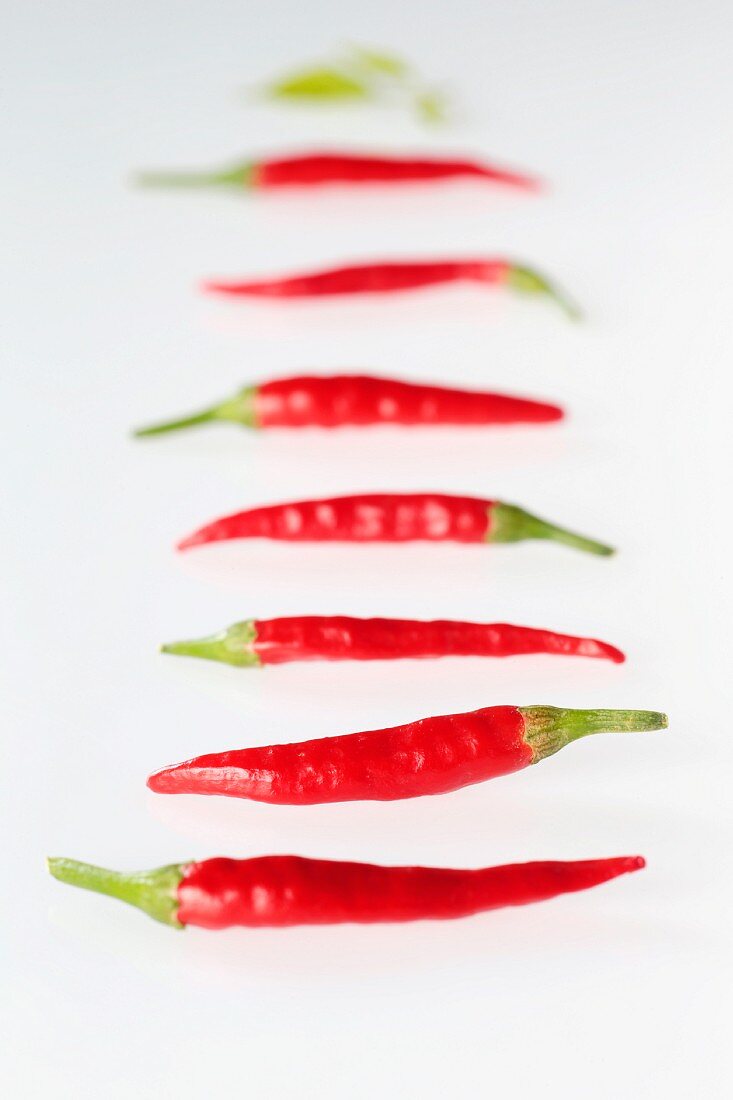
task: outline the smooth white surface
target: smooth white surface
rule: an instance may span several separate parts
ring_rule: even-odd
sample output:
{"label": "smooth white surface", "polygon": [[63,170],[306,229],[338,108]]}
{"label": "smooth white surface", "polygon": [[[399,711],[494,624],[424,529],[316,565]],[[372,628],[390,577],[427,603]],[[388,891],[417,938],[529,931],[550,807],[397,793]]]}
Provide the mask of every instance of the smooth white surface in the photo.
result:
{"label": "smooth white surface", "polygon": [[[3,708],[3,1093],[10,1097],[373,1097],[377,1096],[710,1097],[729,1096],[731,725],[721,689],[730,679],[728,487],[723,480],[731,363],[731,15],[727,3],[441,3],[253,2],[40,3],[5,4],[2,79],[4,521]],[[270,852],[457,865],[643,852],[649,870],[579,896],[445,925],[176,935],[123,905],[55,884],[43,871],[47,852],[133,869],[185,858]],[[197,752],[358,729],[502,702],[666,708],[669,732],[587,740],[532,771],[439,799],[301,810],[148,794],[143,781],[152,768]],[[246,382],[308,367],[365,369],[557,398],[572,412],[565,426],[509,431],[248,435],[226,426],[144,443],[127,438],[129,426],[201,405]],[[242,617],[311,611],[503,619],[600,635],[628,650],[627,665],[546,659],[294,667],[249,673],[156,655],[159,641],[205,633]],[[249,503],[358,490],[422,488],[500,496],[619,545],[616,559],[594,559],[546,543],[507,547],[300,548],[250,543],[176,557],[171,543],[200,522]],[[554,187],[539,199],[464,184],[393,192],[268,198],[138,192],[126,184],[135,167],[215,164],[248,152],[358,142],[374,147],[467,150],[540,171]],[[510,253],[554,273],[585,306],[586,323],[574,327],[550,306],[471,289],[441,290],[394,300],[265,307],[205,299],[194,290],[199,277],[283,270],[344,258],[461,253]],[[397,112],[314,113],[247,108],[236,89],[345,39],[401,49],[431,75],[453,77],[465,116],[452,130],[428,132]]]}

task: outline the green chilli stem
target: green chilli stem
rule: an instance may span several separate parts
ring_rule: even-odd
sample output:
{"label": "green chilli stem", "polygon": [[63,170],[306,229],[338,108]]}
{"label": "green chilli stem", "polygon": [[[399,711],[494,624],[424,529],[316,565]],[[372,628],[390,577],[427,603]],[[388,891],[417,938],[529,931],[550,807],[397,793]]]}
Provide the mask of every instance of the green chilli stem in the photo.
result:
{"label": "green chilli stem", "polygon": [[135,437],[143,437],[161,434],[202,424],[218,419],[216,407],[198,413],[175,420],[165,422],[140,429],[136,429],[133,433]]}
{"label": "green chilli stem", "polygon": [[48,869],[55,878],[62,882],[117,898],[144,911],[153,918],[174,928],[183,928],[177,917],[179,905],[177,891],[187,865],[183,864],[169,865],[150,871],[123,873],[64,858],[48,858]]}
{"label": "green chilli stem", "polygon": [[506,277],[506,284],[518,292],[536,295],[546,295],[556,302],[570,319],[576,321],[580,320],[582,315],[578,307],[550,281],[538,272],[532,269],[519,265],[511,264],[508,269]]}
{"label": "green chilli stem", "polygon": [[229,421],[253,428],[257,427],[255,404],[256,387],[248,387],[233,397],[202,411],[183,417],[135,430],[132,434],[136,437],[144,437],[162,434],[215,421]]}
{"label": "green chilli stem", "polygon": [[261,660],[254,648],[257,634],[254,620],[247,620],[233,625],[217,634],[199,639],[189,640],[171,643],[161,646],[161,652],[171,654],[195,657],[222,662],[238,667],[260,666]]}
{"label": "green chilli stem", "polygon": [[600,542],[575,533],[537,517],[519,507],[497,501],[491,508],[489,515],[489,526],[486,538],[488,542],[513,542],[531,539],[543,539],[558,542],[576,549],[602,556],[609,556],[615,552],[613,548]]}
{"label": "green chilli stem", "polygon": [[524,739],[533,751],[533,764],[553,754],[571,742],[596,733],[615,732],[645,732],[668,728],[668,719],[665,714],[653,711],[603,709],[581,710],[542,706],[531,706],[520,709],[525,721]]}
{"label": "green chilli stem", "polygon": [[228,169],[211,172],[142,172],[136,178],[136,182],[142,187],[185,188],[194,188],[216,186],[232,186],[244,188],[254,186],[256,167],[251,161]]}

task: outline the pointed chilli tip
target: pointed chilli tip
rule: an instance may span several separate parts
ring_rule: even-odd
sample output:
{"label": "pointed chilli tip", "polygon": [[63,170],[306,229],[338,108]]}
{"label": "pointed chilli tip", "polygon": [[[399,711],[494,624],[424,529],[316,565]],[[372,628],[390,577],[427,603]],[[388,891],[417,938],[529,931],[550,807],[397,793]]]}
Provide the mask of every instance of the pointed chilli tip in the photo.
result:
{"label": "pointed chilli tip", "polygon": [[206,541],[203,537],[201,531],[196,531],[180,540],[176,545],[176,550],[180,552],[184,551],[201,544]]}
{"label": "pointed chilli tip", "polygon": [[581,648],[578,655],[584,655],[606,659],[613,663],[620,664],[625,663],[626,657],[624,652],[612,644],[596,639],[588,639],[594,649],[586,653]]}
{"label": "pointed chilli tip", "polygon": [[178,542],[176,548],[180,551],[195,547],[242,537],[249,537],[245,535],[240,535],[233,530],[230,521],[237,519],[239,514],[228,516],[213,521],[195,530]]}
{"label": "pointed chilli tip", "polygon": [[596,863],[597,869],[605,871],[601,881],[608,881],[629,873],[633,873],[646,868],[646,861],[644,857],[640,855],[632,855],[628,856],[615,856],[599,859]]}
{"label": "pointed chilli tip", "polygon": [[537,194],[547,194],[550,190],[550,186],[546,180],[537,176],[526,175],[520,173],[514,177],[519,185],[530,193]]}
{"label": "pointed chilli tip", "polygon": [[603,877],[599,876],[601,882],[608,881],[629,873],[633,873],[646,868],[646,859],[640,855],[623,855],[619,856],[611,856],[589,861]]}
{"label": "pointed chilli tip", "polygon": [[248,293],[247,284],[241,284],[213,279],[204,279],[199,285],[199,289],[206,294],[240,295]]}
{"label": "pointed chilli tip", "polygon": [[533,194],[547,193],[549,189],[547,182],[539,177],[519,172],[514,172],[510,170],[495,169],[487,168],[484,174],[487,179],[512,186]]}
{"label": "pointed chilli tip", "polygon": [[178,765],[169,765],[157,770],[149,775],[146,780],[146,785],[148,789],[155,793],[173,794],[180,793],[181,783],[178,774]]}
{"label": "pointed chilli tip", "polygon": [[609,857],[607,861],[608,865],[613,865],[614,871],[613,878],[628,873],[633,873],[646,867],[647,863],[645,857],[638,855],[629,856]]}

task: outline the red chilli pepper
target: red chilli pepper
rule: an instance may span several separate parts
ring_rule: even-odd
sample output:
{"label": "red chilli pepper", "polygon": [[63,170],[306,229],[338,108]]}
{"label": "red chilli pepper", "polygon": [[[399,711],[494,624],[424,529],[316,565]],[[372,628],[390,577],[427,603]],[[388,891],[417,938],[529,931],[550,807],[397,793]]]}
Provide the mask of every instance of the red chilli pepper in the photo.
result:
{"label": "red chilli pepper", "polygon": [[397,922],[454,919],[497,908],[523,905],[594,887],[621,875],[642,869],[646,863],[641,855],[578,861],[547,861],[468,870],[440,868],[384,866],[279,855],[240,860],[219,857],[199,862],[171,865],[150,871],[126,874],[63,858],[48,859],[50,874],[63,882],[111,896],[136,906],[155,919],[178,929],[190,925],[216,930],[234,926],[269,927],[322,924]]}
{"label": "red chilli pepper", "polygon": [[529,268],[504,259],[475,259],[395,261],[361,263],[290,276],[241,281],[208,280],[203,283],[203,290],[233,296],[244,296],[280,299],[339,295],[385,293],[418,289],[444,283],[471,282],[504,287],[523,293],[546,295],[556,301],[571,318],[578,318],[577,310],[544,276]]}
{"label": "red chilli pepper", "polygon": [[215,794],[283,805],[302,805],[361,800],[394,800],[446,793],[523,769],[557,752],[572,741],[596,733],[658,730],[667,727],[667,717],[659,712],[618,710],[574,710],[545,706],[497,706],[471,712],[427,718],[396,727],[288,744],[264,746],[204,755],[159,770],[148,777],[147,786],[154,791],[167,794]]}
{"label": "red chilli pepper", "polygon": [[166,653],[210,659],[239,667],[249,667],[312,660],[385,660],[403,658],[435,658],[447,656],[503,657],[538,653],[609,659],[617,664],[625,661],[624,654],[613,646],[595,639],[561,634],[550,631],[502,623],[489,624],[443,620],[425,621],[378,618],[363,619],[346,616],[296,616],[262,620],[252,619],[237,623],[210,637],[164,645],[161,650]]}
{"label": "red chilli pepper", "polygon": [[142,184],[156,186],[229,186],[244,190],[266,191],[292,187],[315,187],[325,185],[395,184],[432,181],[467,177],[505,185],[529,191],[540,190],[539,182],[527,175],[466,159],[420,158],[319,152],[257,161],[248,161],[220,170],[201,173],[145,173],[138,179]]}
{"label": "red chilli pepper", "polygon": [[478,498],[426,493],[410,494],[366,494],[257,507],[219,519],[199,529],[178,543],[179,551],[217,541],[250,538],[266,538],[285,541],[364,542],[450,541],[464,543],[490,543],[513,542],[529,539],[547,539],[598,555],[611,555],[612,547],[576,534],[541,519],[514,505]]}
{"label": "red chilli pepper", "polygon": [[136,431],[136,436],[148,436],[214,421],[230,421],[252,428],[360,427],[384,424],[408,426],[459,425],[466,426],[523,423],[543,423],[561,419],[564,411],[556,405],[500,394],[410,383],[393,379],[359,375],[313,376],[304,375],[280,379],[245,388],[232,397],[199,413]]}

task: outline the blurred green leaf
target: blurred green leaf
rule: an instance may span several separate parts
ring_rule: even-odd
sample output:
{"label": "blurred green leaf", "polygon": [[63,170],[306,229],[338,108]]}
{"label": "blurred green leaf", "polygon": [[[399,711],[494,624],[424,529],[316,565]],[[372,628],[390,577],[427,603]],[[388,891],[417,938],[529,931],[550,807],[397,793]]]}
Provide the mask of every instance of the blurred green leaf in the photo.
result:
{"label": "blurred green leaf", "polygon": [[443,94],[434,90],[429,90],[420,93],[415,100],[415,105],[419,115],[426,121],[432,123],[440,123],[446,120],[447,116],[447,103]]}
{"label": "blurred green leaf", "polygon": [[444,122],[449,114],[447,97],[439,90],[426,86],[421,78],[405,60],[393,54],[348,43],[342,53],[335,55],[331,61],[297,70],[267,85],[260,93],[273,100],[287,100],[313,104],[380,100],[393,105],[412,106],[422,121],[432,124]]}
{"label": "blurred green leaf", "polygon": [[377,74],[399,79],[406,78],[411,68],[403,59],[391,54],[354,45],[351,47],[355,60],[362,66]]}
{"label": "blurred green leaf", "polygon": [[275,98],[282,98],[322,100],[361,99],[370,96],[370,89],[365,81],[334,68],[319,67],[301,71],[274,83],[268,87],[269,94]]}

